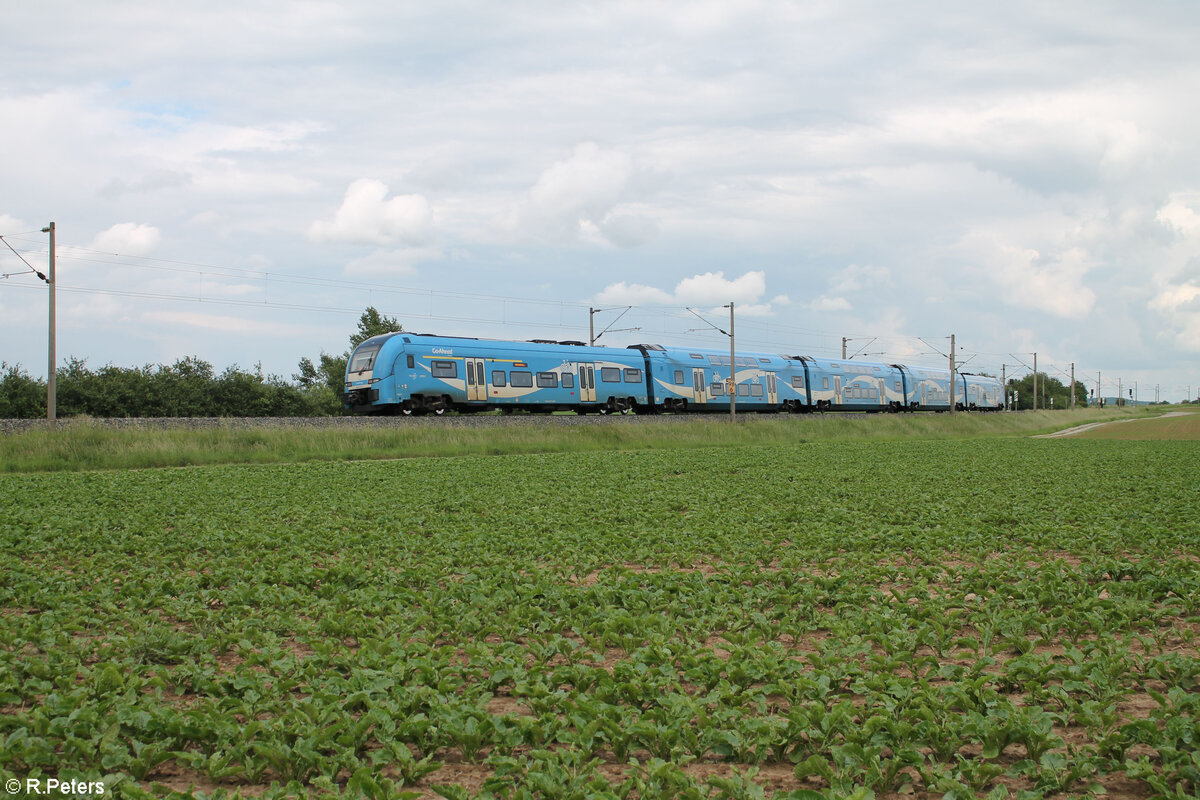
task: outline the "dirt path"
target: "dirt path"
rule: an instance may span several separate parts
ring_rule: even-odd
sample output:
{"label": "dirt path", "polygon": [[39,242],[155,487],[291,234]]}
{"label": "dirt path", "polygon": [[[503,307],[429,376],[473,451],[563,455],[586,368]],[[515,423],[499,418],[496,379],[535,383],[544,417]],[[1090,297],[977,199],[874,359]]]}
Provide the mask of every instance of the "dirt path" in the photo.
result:
{"label": "dirt path", "polygon": [[1187,416],[1195,412],[1178,411],[1166,413],[1152,418],[1141,418],[1092,423],[1074,427],[1053,433],[1033,436],[1032,438],[1058,438],[1072,436],[1101,426],[1122,424],[1123,423],[1149,419],[1161,419],[1171,417]]}

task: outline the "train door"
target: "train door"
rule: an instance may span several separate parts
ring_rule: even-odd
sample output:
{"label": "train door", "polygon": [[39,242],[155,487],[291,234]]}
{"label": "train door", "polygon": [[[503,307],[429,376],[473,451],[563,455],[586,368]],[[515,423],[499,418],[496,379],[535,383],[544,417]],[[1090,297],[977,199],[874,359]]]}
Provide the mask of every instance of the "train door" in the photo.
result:
{"label": "train door", "polygon": [[884,378],[877,378],[878,396],[878,404],[882,406],[887,405],[886,382]]}
{"label": "train door", "polygon": [[842,392],[842,376],[834,376],[834,400],[836,404],[840,405],[843,403]]}
{"label": "train door", "polygon": [[693,368],[693,400],[695,403],[702,404],[706,402],[706,380],[704,368]]}
{"label": "train door", "polygon": [[766,375],[766,382],[767,400],[770,405],[776,405],[778,402],[778,398],[776,382],[776,374],[772,372],[768,372]]}
{"label": "train door", "polygon": [[466,358],[466,377],[467,397],[468,401],[484,401],[488,400],[485,367],[484,359]]}
{"label": "train door", "polygon": [[582,402],[596,402],[595,379],[595,369],[594,364],[588,364],[580,364],[578,369],[579,387],[579,395]]}

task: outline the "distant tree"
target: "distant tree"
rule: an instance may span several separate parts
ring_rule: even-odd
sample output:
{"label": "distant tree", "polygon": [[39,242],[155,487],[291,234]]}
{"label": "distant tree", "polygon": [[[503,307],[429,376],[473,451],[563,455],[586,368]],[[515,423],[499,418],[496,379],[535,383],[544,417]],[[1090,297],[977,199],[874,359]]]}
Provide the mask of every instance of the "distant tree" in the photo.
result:
{"label": "distant tree", "polygon": [[[1060,380],[1039,372],[1037,376],[1037,408],[1042,409],[1066,410],[1070,408],[1071,389]],[[1034,387],[1034,377],[1032,373],[1019,379],[1010,379],[1006,387],[1010,399],[1015,390],[1018,396],[1016,409],[1021,410],[1033,409]],[[1087,389],[1077,380],[1075,386],[1076,407],[1086,407],[1088,399]]]}
{"label": "distant tree", "polygon": [[369,338],[387,333],[402,332],[404,327],[395,318],[382,315],[375,307],[367,307],[358,322],[357,331],[349,337],[350,349],[339,355],[332,355],[322,351],[317,365],[309,357],[302,357],[298,364],[298,372],[293,375],[293,379],[305,392],[317,413],[330,414],[340,414],[342,410],[342,396],[347,366],[353,350]]}
{"label": "distant tree", "polygon": [[300,388],[277,376],[264,376],[260,364],[251,373],[232,365],[217,376],[211,364],[196,357],[185,357],[168,366],[147,365],[141,368],[126,368],[109,365],[94,371],[87,367],[85,360],[71,357],[57,375],[58,385],[57,396],[60,415],[66,417],[84,414],[97,417],[179,417],[296,416],[316,413],[310,400]]}
{"label": "distant tree", "polygon": [[361,316],[358,325],[358,331],[350,337],[351,351],[368,338],[386,333],[403,332],[403,327],[396,318],[382,315],[373,307],[368,307]]}
{"label": "distant tree", "polygon": [[5,362],[0,362],[0,418],[37,418],[46,416],[46,385],[43,381],[31,378],[19,364],[10,365]]}

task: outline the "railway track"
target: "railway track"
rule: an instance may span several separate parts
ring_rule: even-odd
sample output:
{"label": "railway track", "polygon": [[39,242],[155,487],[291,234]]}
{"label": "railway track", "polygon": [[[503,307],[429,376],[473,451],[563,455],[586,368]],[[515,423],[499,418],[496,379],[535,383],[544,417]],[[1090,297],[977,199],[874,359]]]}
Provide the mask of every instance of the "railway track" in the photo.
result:
{"label": "railway track", "polygon": [[[578,415],[571,413],[538,414],[528,413],[504,414],[448,414],[443,415],[407,416],[284,417],[111,418],[65,418],[57,421],[56,426],[64,428],[86,426],[117,429],[160,429],[255,428],[267,427],[329,429],[381,429],[424,426],[454,428],[473,428],[534,426],[628,425],[672,423],[687,424],[702,421],[728,421],[728,414]],[[824,418],[867,419],[875,414],[843,412],[830,412],[798,415],[745,413],[736,415],[739,422],[786,418],[798,422],[819,420]],[[5,435],[45,429],[48,422],[43,419],[0,419],[0,433]],[[932,414],[940,412],[916,412],[923,414]]]}

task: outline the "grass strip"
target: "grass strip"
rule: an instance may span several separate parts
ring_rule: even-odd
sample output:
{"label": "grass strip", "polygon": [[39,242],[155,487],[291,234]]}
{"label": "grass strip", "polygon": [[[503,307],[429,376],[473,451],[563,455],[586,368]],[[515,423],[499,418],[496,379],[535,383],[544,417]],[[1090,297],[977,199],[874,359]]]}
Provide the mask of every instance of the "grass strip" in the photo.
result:
{"label": "grass strip", "polygon": [[689,448],[831,441],[928,439],[961,439],[1030,436],[1094,422],[1133,418],[1150,412],[1126,408],[998,414],[752,416],[747,414],[734,426],[723,415],[699,420],[667,416],[651,419],[607,419],[588,424],[563,424],[517,417],[503,424],[475,427],[397,420],[396,424],[353,428],[220,426],[196,429],[178,428],[118,429],[99,421],[76,420],[53,431],[42,429],[0,437],[0,471],[11,473],[153,468],[246,463],[279,463],[484,455]]}

